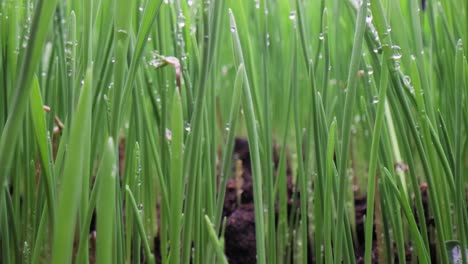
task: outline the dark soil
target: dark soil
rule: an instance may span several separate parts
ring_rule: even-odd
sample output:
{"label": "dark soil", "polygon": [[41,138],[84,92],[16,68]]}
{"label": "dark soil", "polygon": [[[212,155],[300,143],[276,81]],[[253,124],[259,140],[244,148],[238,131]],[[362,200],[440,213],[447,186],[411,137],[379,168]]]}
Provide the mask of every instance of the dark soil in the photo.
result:
{"label": "dark soil", "polygon": [[227,218],[225,234],[225,243],[226,253],[229,263],[256,263],[256,243],[255,232],[254,209],[253,202],[248,204],[242,204],[233,211]]}
{"label": "dark soil", "polygon": [[[243,170],[242,177],[243,180],[241,198],[241,202],[239,205],[237,200],[238,184],[234,178],[227,183],[223,214],[227,219],[225,235],[225,252],[229,262],[234,264],[241,263],[256,263],[256,253],[255,230],[252,180],[250,162],[250,155],[247,140],[237,138],[235,144],[234,157],[239,159],[242,163]],[[364,217],[367,207],[365,196],[360,196],[356,194],[354,202],[355,210],[356,231],[358,244],[355,249],[356,263],[364,263]],[[291,174],[291,169],[288,167],[287,173],[288,193],[289,200],[288,205],[288,212],[300,211],[298,202],[293,206],[292,200],[293,190],[293,186]],[[427,190],[427,186],[422,184],[420,188],[425,212],[426,223],[430,226],[433,221],[429,216]],[[372,263],[378,263],[378,256],[377,249],[374,247],[372,254]],[[411,261],[411,251],[407,247],[406,254],[406,261]],[[309,249],[309,263],[315,263],[315,258]],[[278,154],[275,149],[274,156],[275,168],[278,164]],[[394,250],[394,258],[396,263],[399,263],[395,245]],[[435,256],[431,255],[432,261],[436,263]],[[376,239],[375,228],[373,238]],[[377,241],[373,241],[374,246]],[[356,186],[355,191],[359,190]]]}
{"label": "dark soil", "polygon": [[[236,179],[229,180],[226,187],[226,193],[223,211],[223,216],[227,218],[225,234],[225,252],[229,262],[233,264],[250,263],[256,263],[256,250],[255,227],[254,213],[253,186],[251,171],[249,147],[247,141],[243,139],[237,138],[235,142],[234,153],[234,161],[238,160],[242,165],[241,186]],[[291,171],[288,167],[287,172],[287,184],[288,196],[292,198],[293,188]],[[274,159],[275,169],[277,168],[279,160],[278,152],[274,149]],[[292,199],[289,199],[288,207],[291,208],[292,203]],[[239,188],[241,192],[240,197],[240,203],[238,203],[238,198]]]}

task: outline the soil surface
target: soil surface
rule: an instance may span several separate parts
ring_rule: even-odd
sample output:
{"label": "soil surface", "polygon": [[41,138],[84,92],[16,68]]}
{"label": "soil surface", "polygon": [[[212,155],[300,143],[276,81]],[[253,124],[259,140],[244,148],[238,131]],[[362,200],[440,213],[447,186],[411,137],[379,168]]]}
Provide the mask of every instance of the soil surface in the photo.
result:
{"label": "soil surface", "polygon": [[[225,252],[230,264],[252,263],[256,263],[256,250],[255,227],[254,212],[253,189],[253,185],[250,162],[250,155],[248,143],[245,139],[236,138],[233,156],[234,162],[237,166],[235,170],[234,174],[240,173],[228,182],[226,188],[226,193],[223,211],[223,216],[227,218],[225,234]],[[292,200],[293,186],[290,168],[287,168],[287,188],[289,200],[288,201],[288,206],[291,210]],[[274,149],[273,157],[274,159],[275,171],[278,165],[279,159],[278,151]]]}
{"label": "soil surface", "polygon": [[[225,252],[229,262],[234,264],[249,263],[256,263],[256,252],[255,229],[253,196],[252,179],[250,161],[250,155],[247,140],[236,138],[235,147],[233,156],[241,161],[242,165],[242,184],[240,198],[240,204],[238,197],[239,184],[236,179],[232,179],[227,183],[223,214],[227,219],[225,235]],[[354,200],[357,241],[358,245],[355,245],[355,251],[356,263],[364,263],[364,218],[367,207],[366,201],[367,197],[357,195],[358,188],[355,185],[356,194]],[[293,207],[293,186],[290,166],[287,167],[288,212],[299,212],[299,205],[298,201]],[[430,227],[433,221],[429,216],[427,185],[423,184],[420,187],[426,222]],[[372,263],[379,263],[378,253],[375,247],[376,242],[375,225],[374,226]],[[406,254],[406,261],[411,261],[411,250],[407,247]],[[278,153],[275,148],[274,155],[275,169],[278,164]],[[309,249],[309,263],[315,263],[315,258]],[[396,247],[394,245],[394,258],[396,263],[399,263]],[[431,255],[432,261],[436,263],[435,255]]]}

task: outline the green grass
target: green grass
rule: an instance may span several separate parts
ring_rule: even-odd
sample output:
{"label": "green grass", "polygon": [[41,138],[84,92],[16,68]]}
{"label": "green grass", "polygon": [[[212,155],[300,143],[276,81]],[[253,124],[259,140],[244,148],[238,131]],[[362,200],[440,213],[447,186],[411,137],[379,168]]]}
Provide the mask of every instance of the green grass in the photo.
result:
{"label": "green grass", "polygon": [[[226,183],[234,176],[232,155],[235,136],[248,138],[252,169],[257,263],[307,263],[312,258],[318,263],[355,263],[357,249],[363,249],[366,263],[370,263],[374,247],[382,264],[404,259],[409,247],[413,263],[454,263],[468,263],[465,251],[468,247],[467,173],[468,169],[468,82],[467,78],[468,4],[465,0],[420,1],[386,0],[347,1],[262,0],[254,1],[160,0],[114,1],[110,0],[80,1],[7,0],[0,2],[0,184],[4,187],[0,199],[0,263],[87,263],[91,257],[99,263],[154,263],[161,256],[161,263],[227,263],[225,229],[227,220],[222,217]],[[354,196],[366,197],[365,242],[359,245],[354,208]],[[89,240],[93,212],[96,216],[96,245]],[[287,173],[289,167],[295,192],[288,198]],[[288,215],[288,199],[299,205]],[[419,191],[422,183],[427,184],[427,197]],[[279,156],[277,169],[272,157]],[[155,251],[155,237],[161,246]],[[452,253],[457,246],[461,255]]]}

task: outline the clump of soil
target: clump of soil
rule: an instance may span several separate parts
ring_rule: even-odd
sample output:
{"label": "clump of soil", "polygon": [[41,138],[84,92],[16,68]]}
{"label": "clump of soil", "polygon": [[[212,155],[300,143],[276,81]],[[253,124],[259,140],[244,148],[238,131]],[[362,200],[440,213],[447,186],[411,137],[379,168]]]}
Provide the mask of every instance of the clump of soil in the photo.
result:
{"label": "clump of soil", "polygon": [[[229,262],[233,264],[242,263],[256,263],[256,252],[255,223],[253,193],[253,183],[252,179],[249,147],[248,142],[244,139],[236,138],[233,156],[234,160],[239,165],[239,161],[242,166],[240,174],[229,180],[227,184],[223,210],[223,216],[227,218],[225,234],[225,252]],[[288,212],[292,205],[293,182],[290,169],[288,166],[287,171],[287,181],[288,203]],[[273,154],[275,169],[277,169],[279,161],[278,149],[274,148]],[[239,173],[239,166],[236,167],[234,174]]]}
{"label": "clump of soil", "polygon": [[230,263],[234,264],[239,263],[256,263],[256,245],[255,230],[254,209],[253,202],[248,204],[243,204],[236,208],[227,218],[225,234],[225,245],[226,255]]}
{"label": "clump of soil", "polygon": [[[233,156],[241,162],[242,168],[241,185],[236,178],[229,180],[226,187],[226,193],[223,211],[223,216],[227,217],[225,236],[225,252],[228,259],[229,263],[256,263],[256,253],[255,230],[252,177],[248,142],[244,139],[236,138]],[[367,208],[367,197],[357,195],[358,186],[355,186],[356,194],[354,199],[356,230],[358,245],[355,245],[355,251],[356,263],[364,263],[364,243],[365,235],[364,218]],[[291,208],[299,212],[299,204],[297,203],[293,206],[292,200],[293,190],[293,186],[291,170],[288,166],[287,171],[288,212],[292,212]],[[420,188],[425,214],[426,223],[430,226],[433,221],[429,215],[427,191],[427,185],[422,184]],[[374,227],[372,258],[372,263],[378,263],[379,259],[375,240],[376,236]],[[411,261],[411,249],[407,248],[405,257],[407,261]],[[276,170],[278,163],[278,152],[274,149],[274,161]],[[315,256],[312,256],[312,252],[309,249],[309,263],[314,263]],[[399,263],[396,247],[394,245],[394,260]],[[432,261],[436,260],[435,255],[431,254]],[[239,186],[241,186],[240,199],[239,198]],[[298,192],[296,196],[301,196]],[[432,254],[436,250],[431,250]]]}

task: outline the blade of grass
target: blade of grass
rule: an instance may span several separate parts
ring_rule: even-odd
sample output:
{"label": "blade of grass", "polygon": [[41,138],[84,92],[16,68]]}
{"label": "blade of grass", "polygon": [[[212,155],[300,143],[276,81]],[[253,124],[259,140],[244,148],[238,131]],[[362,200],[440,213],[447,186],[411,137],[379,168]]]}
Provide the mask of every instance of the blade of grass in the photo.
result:
{"label": "blade of grass", "polygon": [[[304,264],[307,263],[308,235],[307,203],[307,178],[304,166],[303,141],[303,131],[300,120],[299,107],[299,100],[297,74],[297,67],[298,63],[297,58],[297,46],[294,50],[293,64],[291,70],[292,74],[291,83],[291,94],[293,102],[293,112],[295,133],[297,154],[298,158],[297,179],[300,185],[300,217],[299,224],[301,233],[300,238],[297,238],[301,243],[300,253],[298,253],[301,257],[300,262]],[[293,244],[297,246],[298,242]]]}
{"label": "blade of grass", "polygon": [[125,189],[130,198],[130,204],[132,207],[134,216],[137,222],[139,235],[143,239],[144,251],[147,258],[148,263],[155,263],[155,260],[150,248],[145,231],[143,223],[141,217],[139,213],[139,210],[132,192],[127,184],[126,189]]}
{"label": "blade of grass", "polygon": [[365,227],[365,263],[371,263],[372,243],[374,210],[374,200],[375,190],[377,187],[375,179],[376,178],[377,156],[378,148],[380,144],[380,135],[384,117],[385,106],[388,83],[388,72],[384,63],[381,69],[382,70],[380,83],[379,100],[376,119],[373,132],[370,155],[367,194],[366,226]]}
{"label": "blade of grass", "polygon": [[[464,52],[462,41],[461,38],[456,45],[456,56],[455,61],[456,65],[455,70],[455,88],[458,92],[454,99],[455,111],[455,126],[453,138],[454,138],[454,154],[455,160],[454,175],[456,182],[457,189],[456,192],[456,199],[458,230],[459,228],[458,234],[461,247],[463,249],[467,248],[468,239],[466,236],[465,230],[467,225],[466,217],[466,198],[465,185],[466,181],[462,173],[463,154],[464,150],[463,138],[462,134],[463,128],[462,122],[463,100],[466,99],[464,93],[466,84]],[[467,263],[468,257],[465,250],[462,250],[462,263]]]}
{"label": "blade of grass", "polygon": [[431,263],[427,252],[425,248],[423,239],[419,232],[415,219],[410,207],[409,203],[406,198],[406,195],[401,193],[398,189],[395,183],[393,182],[391,173],[386,169],[384,169],[385,175],[384,180],[387,185],[390,186],[393,193],[398,199],[409,222],[410,226],[410,230],[412,234],[415,239],[415,243],[420,263]]}
{"label": "blade of grass", "polygon": [[332,180],[335,176],[335,164],[334,160],[335,148],[335,142],[337,122],[335,117],[330,126],[328,137],[327,148],[327,161],[325,187],[325,192],[326,194],[324,204],[324,237],[325,259],[325,263],[333,263],[332,237],[333,217],[333,193],[332,186],[333,182]]}
{"label": "blade of grass", "polygon": [[[252,173],[253,183],[255,220],[256,224],[255,227],[257,251],[257,257],[258,263],[262,264],[266,263],[264,219],[263,214],[262,179],[262,172],[260,164],[259,142],[257,130],[257,121],[256,121],[251,89],[249,83],[249,79],[245,70],[244,72],[244,77],[243,94],[246,99],[243,105],[248,133],[249,143],[249,148],[251,155]],[[231,10],[229,10],[229,14],[231,26],[231,30],[233,41],[233,47],[236,58],[239,63],[244,64],[242,49],[237,31],[237,27],[234,16]]]}
{"label": "blade of grass", "polygon": [[114,244],[115,239],[114,226],[114,217],[116,208],[115,205],[116,193],[115,184],[117,172],[114,145],[112,138],[109,138],[104,150],[103,158],[100,171],[101,183],[97,194],[96,209],[97,214],[98,214],[96,226],[97,235],[96,240],[96,263],[109,263],[113,262],[113,255],[115,251]]}
{"label": "blade of grass", "polygon": [[243,64],[240,64],[237,71],[234,84],[231,108],[229,117],[227,125],[228,127],[226,142],[226,146],[223,152],[222,169],[221,168],[220,182],[218,190],[218,198],[216,204],[215,216],[214,221],[216,230],[220,230],[221,224],[221,220],[225,197],[226,186],[227,182],[231,175],[232,167],[232,154],[234,147],[234,138],[236,133],[238,116],[241,104],[241,97],[243,82],[244,72],[244,68]]}
{"label": "blade of grass", "polygon": [[92,75],[90,70],[88,70],[76,112],[75,118],[71,126],[68,152],[65,161],[58,206],[55,221],[57,224],[54,235],[54,242],[53,263],[67,263],[71,261],[73,244],[73,234],[75,229],[76,219],[80,205],[80,197],[82,185],[81,182],[83,177],[87,177],[87,172],[83,171],[82,169],[88,157],[84,156],[87,143],[90,144],[91,112],[92,98],[91,87]]}
{"label": "blade of grass", "polygon": [[170,194],[171,214],[170,235],[171,246],[169,258],[171,263],[180,263],[180,239],[182,227],[181,223],[183,200],[184,179],[183,176],[183,133],[184,129],[182,108],[180,95],[178,91],[175,91],[173,98],[171,116],[172,114],[171,131],[172,137],[170,146],[171,154],[171,163],[170,170],[171,174],[170,179]]}
{"label": "blade of grass", "polygon": [[334,241],[336,241],[335,256],[335,263],[341,262],[341,258],[343,242],[339,237],[343,235],[344,222],[343,221],[345,212],[344,199],[347,179],[346,170],[348,158],[351,120],[351,116],[353,113],[355,100],[357,89],[358,69],[362,53],[362,46],[365,29],[365,22],[367,10],[367,0],[364,0],[361,5],[358,11],[355,35],[351,60],[349,69],[347,90],[344,108],[343,111],[343,118],[341,128],[341,134],[342,140],[339,163],[339,181],[337,205],[337,230]]}
{"label": "blade of grass", "polygon": [[36,137],[38,144],[41,161],[45,176],[45,183],[47,202],[49,217],[49,232],[53,235],[53,229],[55,226],[54,220],[55,216],[55,207],[56,203],[55,196],[54,172],[53,167],[51,169],[52,162],[52,158],[50,155],[47,140],[47,135],[46,122],[43,107],[42,97],[40,91],[39,82],[37,76],[33,79],[33,85],[30,97],[30,104],[32,120],[34,124]]}
{"label": "blade of grass", "polygon": [[216,232],[212,224],[207,215],[206,214],[204,218],[205,222],[205,225],[208,230],[208,235],[211,242],[214,245],[216,254],[220,263],[227,264],[228,262],[226,257],[224,254],[224,245],[223,247],[224,242],[222,238],[219,240],[217,237]]}
{"label": "blade of grass", "polygon": [[261,124],[263,128],[260,140],[263,147],[262,159],[263,163],[263,177],[265,181],[265,194],[266,224],[267,228],[266,233],[266,242],[268,245],[266,248],[267,261],[272,264],[276,264],[277,261],[276,256],[277,245],[276,247],[276,232],[275,213],[274,215],[275,207],[274,185],[273,168],[273,158],[271,112],[271,103],[270,88],[268,84],[269,73],[268,75],[268,65],[270,64],[269,47],[270,46],[268,20],[268,1],[266,0],[260,2],[260,9],[264,9],[264,12],[259,12],[260,16],[260,23],[262,23],[260,33],[263,40],[261,44],[263,47],[261,53],[263,60],[262,74],[263,82],[263,107],[261,115],[263,115],[263,124]]}

